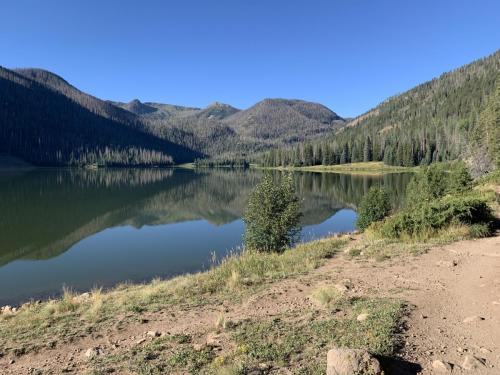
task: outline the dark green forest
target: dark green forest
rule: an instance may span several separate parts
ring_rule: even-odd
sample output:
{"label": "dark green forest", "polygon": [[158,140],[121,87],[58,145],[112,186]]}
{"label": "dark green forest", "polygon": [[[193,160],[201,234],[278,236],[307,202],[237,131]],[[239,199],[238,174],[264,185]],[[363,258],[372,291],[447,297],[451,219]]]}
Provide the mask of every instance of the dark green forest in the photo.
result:
{"label": "dark green forest", "polygon": [[[102,102],[83,93],[79,98],[76,90],[68,96],[56,89],[16,72],[0,68],[0,153],[12,155],[37,165],[70,165],[75,166],[92,164],[114,166],[137,166],[168,165],[177,162],[189,161],[201,154],[163,139],[158,138],[141,130],[139,125],[129,120],[120,120],[119,114],[113,113],[113,108],[101,107]],[[85,107],[79,101],[87,103]]]}
{"label": "dark green forest", "polygon": [[484,169],[493,168],[493,160],[498,160],[498,149],[500,142],[498,134],[499,125],[500,85],[500,51],[488,57],[481,59],[418,86],[404,93],[388,99],[375,108],[349,122],[324,141],[303,143],[296,146],[272,150],[261,155],[257,160],[266,166],[280,166],[284,165],[305,166],[321,164],[328,165],[367,161],[383,161],[387,164],[401,166],[415,166],[466,158],[483,159]]}

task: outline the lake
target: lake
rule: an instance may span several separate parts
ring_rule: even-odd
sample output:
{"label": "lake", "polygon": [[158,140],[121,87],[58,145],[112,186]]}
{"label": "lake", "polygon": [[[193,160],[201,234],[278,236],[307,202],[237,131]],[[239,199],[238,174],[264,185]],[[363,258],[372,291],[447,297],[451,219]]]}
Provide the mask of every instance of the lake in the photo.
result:
{"label": "lake", "polygon": [[[239,251],[245,226],[241,219],[249,193],[263,175],[260,171],[161,169],[111,169],[105,170],[42,169],[22,172],[0,172],[0,305],[15,304],[31,299],[37,299],[60,295],[63,285],[81,292],[96,287],[109,287],[124,282],[144,282],[156,277],[166,278],[183,273],[199,271],[210,267],[214,254],[219,259],[232,251]],[[410,174],[389,174],[381,176],[366,176],[326,173],[294,173],[297,194],[301,200],[302,221],[303,229],[301,235],[302,241],[323,237],[333,233],[355,230],[356,209],[361,199],[372,185],[383,185],[388,189],[394,208],[401,203],[405,187],[411,178]],[[278,179],[279,172],[273,172]]]}

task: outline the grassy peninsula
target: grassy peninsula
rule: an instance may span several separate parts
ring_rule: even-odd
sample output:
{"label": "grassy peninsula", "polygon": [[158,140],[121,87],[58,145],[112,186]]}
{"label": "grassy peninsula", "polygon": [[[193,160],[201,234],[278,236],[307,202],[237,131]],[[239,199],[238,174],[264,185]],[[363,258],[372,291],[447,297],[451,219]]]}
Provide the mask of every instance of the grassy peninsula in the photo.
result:
{"label": "grassy peninsula", "polygon": [[390,173],[413,172],[419,169],[416,167],[405,167],[388,165],[381,162],[361,162],[332,165],[299,166],[271,167],[257,167],[264,169],[270,169],[286,171],[297,171],[314,172],[337,173],[359,174],[364,175],[378,175]]}

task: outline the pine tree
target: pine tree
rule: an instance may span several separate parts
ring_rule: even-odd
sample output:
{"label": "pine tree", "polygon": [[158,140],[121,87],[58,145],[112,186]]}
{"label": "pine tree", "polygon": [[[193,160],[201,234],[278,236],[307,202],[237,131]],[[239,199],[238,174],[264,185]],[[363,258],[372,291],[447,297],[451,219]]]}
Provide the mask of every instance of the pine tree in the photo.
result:
{"label": "pine tree", "polygon": [[367,137],[364,144],[363,155],[363,160],[364,162],[368,162],[373,160],[373,149],[372,142],[369,136],[367,136]]}

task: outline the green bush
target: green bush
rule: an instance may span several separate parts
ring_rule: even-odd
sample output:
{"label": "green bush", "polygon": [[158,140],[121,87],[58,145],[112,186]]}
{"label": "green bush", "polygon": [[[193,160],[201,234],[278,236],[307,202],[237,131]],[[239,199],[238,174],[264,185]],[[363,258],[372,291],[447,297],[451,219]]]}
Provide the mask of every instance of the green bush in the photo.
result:
{"label": "green bush", "polygon": [[360,230],[365,230],[372,222],[379,221],[386,217],[390,213],[391,207],[389,197],[384,188],[372,187],[367,194],[363,197],[358,210],[358,214],[357,225]]}
{"label": "green bush", "polygon": [[465,192],[471,189],[472,185],[472,179],[468,169],[463,161],[452,164],[448,178],[449,183],[446,191],[449,193],[460,193]]}
{"label": "green bush", "polygon": [[422,169],[413,177],[408,186],[406,192],[406,207],[414,207],[423,205],[440,198],[448,194],[454,194],[466,192],[471,189],[472,184],[472,180],[466,165],[462,162],[456,162],[451,164],[440,163],[431,165]]}
{"label": "green bush", "polygon": [[251,194],[244,216],[244,220],[246,227],[244,238],[245,248],[263,251],[281,251],[290,246],[297,240],[300,229],[300,222],[299,201],[296,197],[292,179],[290,175],[283,177],[279,183],[274,182],[271,174],[266,174],[260,183]]}
{"label": "green bush", "polygon": [[488,223],[491,219],[491,211],[486,201],[482,198],[474,196],[469,196],[459,195],[457,196],[446,196],[423,205],[410,209],[406,209],[387,219],[381,226],[379,230],[382,236],[389,238],[411,237],[416,238],[429,235],[454,223],[471,225],[484,223]]}

